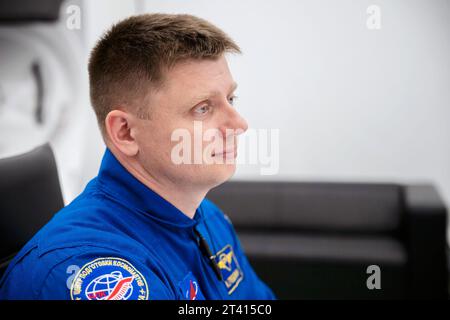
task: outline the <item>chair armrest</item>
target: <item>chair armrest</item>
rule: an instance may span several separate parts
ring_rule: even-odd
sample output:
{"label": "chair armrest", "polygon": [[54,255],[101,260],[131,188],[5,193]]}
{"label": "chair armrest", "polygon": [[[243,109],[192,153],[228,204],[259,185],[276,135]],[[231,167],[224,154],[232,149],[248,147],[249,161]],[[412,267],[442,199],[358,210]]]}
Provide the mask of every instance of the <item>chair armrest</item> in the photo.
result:
{"label": "chair armrest", "polygon": [[406,214],[405,219],[407,246],[409,260],[411,285],[410,292],[412,298],[439,298],[446,299],[448,294],[447,256],[447,209],[442,199],[433,185],[413,185],[404,187],[404,203]]}

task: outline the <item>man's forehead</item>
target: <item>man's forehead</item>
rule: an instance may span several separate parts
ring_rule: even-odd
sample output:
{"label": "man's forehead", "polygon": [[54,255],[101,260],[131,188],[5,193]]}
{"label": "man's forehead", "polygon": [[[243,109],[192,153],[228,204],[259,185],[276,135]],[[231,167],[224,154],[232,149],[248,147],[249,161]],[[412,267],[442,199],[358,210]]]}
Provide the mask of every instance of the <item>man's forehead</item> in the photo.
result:
{"label": "man's forehead", "polygon": [[212,59],[190,60],[178,63],[172,69],[168,71],[166,80],[169,86],[190,86],[194,87],[198,85],[203,87],[219,82],[229,83],[233,81],[226,59],[224,57],[216,59]]}
{"label": "man's forehead", "polygon": [[225,58],[213,60],[209,59],[193,60],[182,62],[176,65],[166,73],[164,84],[161,88],[163,93],[180,97],[180,95],[187,98],[193,98],[196,96],[221,93],[225,91],[230,92],[236,89],[237,85],[230,72]]}

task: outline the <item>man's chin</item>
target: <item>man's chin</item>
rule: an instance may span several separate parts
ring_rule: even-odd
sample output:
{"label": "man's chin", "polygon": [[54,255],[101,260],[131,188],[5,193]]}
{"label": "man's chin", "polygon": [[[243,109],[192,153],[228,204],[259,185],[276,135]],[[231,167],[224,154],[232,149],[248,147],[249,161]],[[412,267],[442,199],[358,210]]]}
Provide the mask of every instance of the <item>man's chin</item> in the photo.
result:
{"label": "man's chin", "polygon": [[236,170],[236,165],[234,164],[214,164],[210,170],[207,171],[209,171],[208,180],[210,180],[211,188],[212,188],[221,184],[225,182],[231,178],[234,174]]}

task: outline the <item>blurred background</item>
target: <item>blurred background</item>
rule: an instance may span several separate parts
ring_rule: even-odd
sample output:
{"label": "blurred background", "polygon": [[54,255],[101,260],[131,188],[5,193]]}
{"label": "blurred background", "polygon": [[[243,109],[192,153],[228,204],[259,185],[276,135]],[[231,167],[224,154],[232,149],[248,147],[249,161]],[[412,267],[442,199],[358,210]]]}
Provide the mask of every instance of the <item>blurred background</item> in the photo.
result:
{"label": "blurred background", "polygon": [[[240,165],[233,180],[264,182],[389,183],[402,185],[427,184],[435,187],[445,207],[450,201],[450,1],[446,0],[301,0],[259,1],[177,0],[133,0],[59,1],[55,18],[34,19],[32,11],[20,10],[9,1],[1,0],[0,5],[1,18],[0,33],[0,159],[21,154],[47,142],[51,144],[55,156],[65,204],[69,202],[82,191],[88,181],[96,175],[104,148],[88,96],[87,60],[91,49],[102,34],[114,23],[130,15],[148,12],[189,13],[207,19],[227,32],[242,48],[243,56],[230,56],[229,63],[235,80],[239,83],[237,108],[254,129],[279,129],[279,171],[273,175],[261,175],[259,165]],[[43,11],[51,12],[54,1],[22,1],[21,9],[38,4]]]}

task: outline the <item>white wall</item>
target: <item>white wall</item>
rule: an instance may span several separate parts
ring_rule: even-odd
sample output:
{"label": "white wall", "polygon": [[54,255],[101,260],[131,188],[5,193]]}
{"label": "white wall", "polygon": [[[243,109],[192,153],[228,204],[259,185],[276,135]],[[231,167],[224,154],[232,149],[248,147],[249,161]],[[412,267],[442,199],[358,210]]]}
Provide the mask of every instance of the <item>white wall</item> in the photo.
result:
{"label": "white wall", "polygon": [[[450,5],[447,0],[379,0],[375,1],[329,0],[285,0],[275,1],[239,0],[177,1],[170,0],[104,1],[85,1],[87,48],[91,47],[102,31],[114,21],[144,8],[146,12],[191,13],[209,20],[225,30],[242,47],[244,55],[230,59],[233,74],[238,83],[239,109],[253,128],[280,128],[280,173],[275,176],[260,176],[258,168],[247,166],[239,168],[236,179],[271,179],[344,181],[376,181],[411,182],[432,181],[450,204]],[[377,4],[381,10],[381,30],[369,30],[366,25],[368,5]],[[99,152],[92,152],[91,173],[98,165]]]}
{"label": "white wall", "polygon": [[[192,13],[207,19],[221,27],[235,39],[244,51],[245,55],[231,59],[233,73],[240,86],[238,108],[254,128],[280,128],[280,174],[271,178],[276,179],[416,181],[421,180],[435,181],[450,203],[450,18],[450,3],[446,1],[389,0],[383,1],[284,0],[280,1],[235,0],[227,1],[161,1],[147,0],[146,12]],[[377,4],[381,10],[381,30],[369,30],[366,26],[367,6]],[[256,168],[242,168],[237,177],[266,179],[271,177],[256,177]]]}

